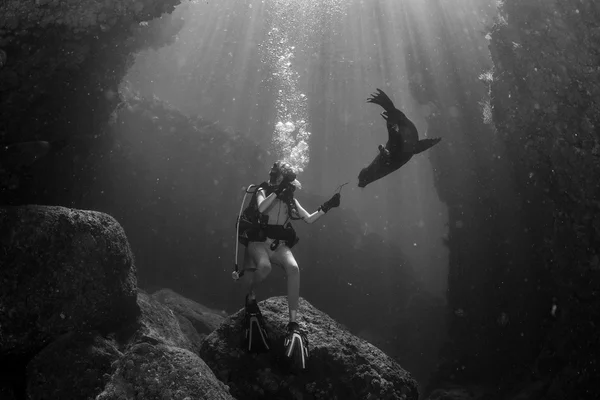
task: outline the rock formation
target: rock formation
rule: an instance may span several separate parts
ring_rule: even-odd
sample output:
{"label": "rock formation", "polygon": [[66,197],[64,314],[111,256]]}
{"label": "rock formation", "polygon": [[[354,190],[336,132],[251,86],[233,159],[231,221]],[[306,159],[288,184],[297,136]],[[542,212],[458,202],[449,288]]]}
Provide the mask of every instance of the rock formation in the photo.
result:
{"label": "rock formation", "polygon": [[303,299],[300,300],[299,323],[307,334],[311,356],[307,372],[297,376],[286,372],[286,361],[283,352],[283,340],[285,336],[288,312],[286,298],[274,297],[258,303],[272,339],[273,348],[268,354],[250,355],[240,348],[243,336],[242,324],[244,313],[240,311],[228,319],[203,342],[200,354],[219,378],[230,386],[231,393],[238,399],[257,399],[272,398],[293,400],[305,398],[316,399],[389,399],[418,400],[418,383],[391,358],[369,343],[352,335],[328,316]]}
{"label": "rock formation", "polygon": [[[169,15],[159,18],[164,13],[172,11],[179,0],[160,1],[156,0],[127,1],[123,0],[88,0],[84,1],[52,0],[26,1],[11,0],[0,3],[0,122],[0,143],[12,143],[35,140],[46,140],[52,144],[51,154],[60,155],[66,143],[76,143],[81,153],[93,151],[102,135],[107,120],[119,102],[118,87],[133,59],[133,52],[143,48],[167,43],[174,38],[182,23]],[[23,184],[27,176],[7,176],[0,166],[0,203],[18,201],[16,194],[6,192],[3,182],[9,180],[17,185]],[[39,165],[40,169],[53,167],[50,159],[46,165]],[[62,178],[69,186],[69,175]],[[70,163],[72,159],[66,160],[62,163]]]}
{"label": "rock formation", "polygon": [[531,369],[524,377],[528,380],[546,382],[548,388],[540,394],[543,399],[577,398],[597,398],[600,394],[595,378],[599,372],[596,357],[600,352],[600,343],[593,322],[600,317],[600,220],[599,216],[600,174],[600,71],[598,67],[600,40],[600,7],[593,0],[540,2],[506,0],[500,8],[498,19],[492,30],[490,47],[494,68],[490,90],[494,124],[499,137],[506,143],[508,157],[514,167],[514,178],[519,186],[527,229],[531,238],[528,268],[537,272],[537,294],[547,300],[542,307],[532,311],[528,318],[536,320],[541,328]]}
{"label": "rock formation", "polygon": [[[218,381],[207,366],[193,351],[201,345],[195,341],[199,334],[191,327],[184,334],[173,311],[143,292],[138,292],[132,254],[122,228],[112,217],[102,213],[69,209],[60,207],[25,206],[0,208],[0,282],[0,363],[1,367],[0,394],[7,399],[84,399],[89,398],[118,399],[133,393],[142,393],[145,399],[190,398],[231,399],[226,387]],[[218,321],[215,315],[208,320]]]}
{"label": "rock formation", "polygon": [[0,351],[5,355],[28,355],[42,347],[50,340],[67,331],[87,329],[91,327],[102,329],[136,315],[137,280],[133,257],[123,229],[114,219],[105,214],[89,211],[77,211],[59,207],[24,206],[0,209],[0,283],[0,324],[2,331],[0,338]]}
{"label": "rock formation", "polygon": [[[469,156],[495,155],[496,161],[480,158],[479,169],[474,172],[480,187],[466,193],[480,199],[447,200],[459,213],[467,209],[479,227],[470,232],[451,228],[449,241],[451,260],[449,301],[453,312],[449,343],[443,352],[438,379],[467,387],[484,382],[495,382],[487,394],[517,399],[597,398],[599,393],[592,376],[599,372],[593,354],[598,354],[600,344],[589,321],[597,320],[599,307],[598,240],[600,221],[597,217],[600,170],[598,136],[600,90],[596,65],[600,38],[597,27],[600,16],[598,5],[594,1],[549,2],[504,0],[488,37],[493,66],[480,65],[486,91],[483,103],[483,124],[473,128]],[[468,389],[453,389],[450,383],[447,398],[463,398],[459,393],[477,391]],[[462,247],[466,252],[460,252],[458,242],[463,235],[465,241],[478,240]],[[450,193],[451,189],[439,180],[440,193]],[[513,183],[509,186],[500,186],[507,178]],[[432,399],[442,394],[443,390],[431,394]],[[434,162],[441,166],[445,160],[441,158]],[[474,136],[488,136],[487,142]],[[484,151],[484,143],[494,144]],[[472,107],[475,99],[465,101]]]}
{"label": "rock formation", "polygon": [[[0,294],[0,364],[2,368],[0,394],[6,399],[83,399],[116,400],[140,396],[149,400],[261,398],[265,394],[288,398],[341,399],[352,398],[417,400],[417,383],[398,363],[371,344],[354,336],[325,314],[302,299],[300,312],[302,325],[307,329],[312,351],[310,373],[300,376],[292,375],[281,361],[283,332],[287,313],[287,303],[284,298],[273,298],[261,303],[265,316],[276,342],[270,357],[254,358],[240,350],[243,310],[230,317],[185,298],[166,288],[151,295],[137,289],[134,260],[123,229],[112,217],[99,212],[41,206],[0,207],[0,257],[2,290]],[[232,395],[226,383],[232,385]]]}

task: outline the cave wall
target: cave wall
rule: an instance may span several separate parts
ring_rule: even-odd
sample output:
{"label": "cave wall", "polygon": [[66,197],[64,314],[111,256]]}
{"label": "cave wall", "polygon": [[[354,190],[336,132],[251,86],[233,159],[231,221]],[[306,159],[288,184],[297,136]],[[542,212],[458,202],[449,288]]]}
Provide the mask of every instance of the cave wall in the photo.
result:
{"label": "cave wall", "polygon": [[[425,28],[413,27],[412,34],[418,44],[405,50],[411,94],[421,104],[429,104],[433,112],[426,118],[428,135],[443,137],[443,142],[428,154],[434,169],[435,185],[441,200],[448,206],[449,225],[446,243],[449,249],[448,306],[449,339],[440,355],[439,369],[431,383],[432,387],[448,381],[457,384],[488,381],[499,376],[498,372],[518,369],[534,359],[540,336],[540,321],[531,318],[541,308],[545,298],[538,291],[539,280],[537,270],[528,267],[529,236],[522,222],[523,211],[520,194],[512,176],[512,164],[506,156],[508,150],[483,112],[489,88],[485,81],[492,63],[486,53],[488,43],[484,33],[475,32],[473,28],[458,31],[446,20],[443,8],[439,5],[429,17],[438,30],[427,35]],[[484,4],[474,12],[476,18],[492,20]],[[408,23],[404,35],[411,34]]]}
{"label": "cave wall", "polygon": [[[0,3],[0,49],[5,56],[0,71],[0,143],[13,143],[35,140],[45,140],[52,144],[51,152],[59,156],[66,144],[79,146],[81,153],[92,151],[97,144],[95,140],[101,135],[109,116],[119,102],[118,87],[132,59],[132,53],[145,47],[161,45],[173,40],[182,23],[169,15],[159,18],[163,13],[172,12],[180,0],[102,1],[90,0],[77,2],[61,0],[22,1],[11,0]],[[59,180],[53,170],[60,161],[56,156],[52,161],[40,160],[31,173],[44,174],[61,186],[61,192],[67,192],[78,183],[72,181],[72,174],[62,175]],[[19,194],[2,187],[0,203],[21,203]],[[25,188],[17,188],[15,192],[31,190],[31,186]],[[61,203],[58,193],[55,202]]]}
{"label": "cave wall", "polygon": [[500,8],[500,15],[492,30],[490,48],[494,66],[491,96],[494,123],[499,137],[508,146],[506,154],[514,166],[514,177],[521,194],[524,220],[531,242],[528,267],[540,273],[540,292],[553,296],[533,318],[542,322],[543,328],[537,359],[533,365],[533,378],[552,382],[544,398],[598,398],[599,391],[593,381],[598,373],[597,356],[600,352],[600,342],[594,321],[600,320],[600,265],[599,260],[600,234],[600,185],[600,68],[600,4],[592,0],[562,1],[506,0]]}

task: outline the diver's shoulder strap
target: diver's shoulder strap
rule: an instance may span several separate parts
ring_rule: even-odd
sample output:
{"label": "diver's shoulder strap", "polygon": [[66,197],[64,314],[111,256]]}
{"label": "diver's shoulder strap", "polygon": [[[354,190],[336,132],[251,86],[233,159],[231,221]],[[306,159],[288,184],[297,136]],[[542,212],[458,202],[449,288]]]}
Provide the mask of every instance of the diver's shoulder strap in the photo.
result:
{"label": "diver's shoulder strap", "polygon": [[246,193],[251,194],[255,197],[258,191],[262,189],[263,190],[264,190],[269,188],[269,184],[265,181],[257,185],[255,184],[250,184],[246,190]]}
{"label": "diver's shoulder strap", "polygon": [[[269,192],[269,185],[267,181],[263,182],[258,185],[252,184],[247,187],[249,188],[245,190],[247,194],[252,194],[250,202],[249,207],[252,207],[253,204],[256,204],[257,194],[259,190],[265,190]],[[271,193],[267,193],[266,193],[267,195]]]}
{"label": "diver's shoulder strap", "polygon": [[258,192],[258,190],[265,190],[267,196],[272,192],[271,188],[268,182],[266,181],[263,182],[257,186],[256,192]]}

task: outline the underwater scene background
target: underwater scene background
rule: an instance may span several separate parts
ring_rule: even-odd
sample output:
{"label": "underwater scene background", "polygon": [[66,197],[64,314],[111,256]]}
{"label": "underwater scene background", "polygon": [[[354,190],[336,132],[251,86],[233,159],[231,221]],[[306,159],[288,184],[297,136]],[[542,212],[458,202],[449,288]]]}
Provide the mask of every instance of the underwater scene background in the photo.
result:
{"label": "underwater scene background", "polygon": [[[600,5],[591,0],[436,0],[282,0],[160,1],[153,0],[7,1],[0,4],[0,337],[0,399],[334,399],[596,399],[599,345],[596,327],[600,307],[599,96]],[[236,221],[246,186],[268,180],[269,167],[278,159],[294,165],[302,186],[294,196],[312,213],[341,186],[341,204],[314,224],[294,223],[300,242],[292,249],[301,271],[299,318],[309,331],[313,368],[307,375],[295,376],[279,366],[276,356],[248,356],[237,347],[245,292],[230,277],[235,263],[243,260],[243,246],[236,258]],[[417,127],[420,138],[442,138],[441,143],[414,157],[400,169],[362,188],[357,186],[359,172],[379,153],[377,146],[388,141],[381,108],[365,101],[378,87],[383,90]],[[287,317],[285,272],[275,269],[255,291],[269,325],[278,336]]]}

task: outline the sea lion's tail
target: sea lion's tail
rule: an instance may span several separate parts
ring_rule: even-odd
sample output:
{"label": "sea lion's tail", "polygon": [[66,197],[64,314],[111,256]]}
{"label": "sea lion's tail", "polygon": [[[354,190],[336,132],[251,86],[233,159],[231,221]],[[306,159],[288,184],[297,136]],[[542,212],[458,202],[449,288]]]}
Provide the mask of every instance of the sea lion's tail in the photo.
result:
{"label": "sea lion's tail", "polygon": [[423,139],[418,141],[415,147],[415,149],[414,154],[418,154],[427,150],[435,145],[441,141],[441,138],[435,138],[433,139]]}

